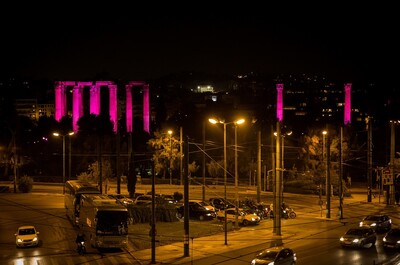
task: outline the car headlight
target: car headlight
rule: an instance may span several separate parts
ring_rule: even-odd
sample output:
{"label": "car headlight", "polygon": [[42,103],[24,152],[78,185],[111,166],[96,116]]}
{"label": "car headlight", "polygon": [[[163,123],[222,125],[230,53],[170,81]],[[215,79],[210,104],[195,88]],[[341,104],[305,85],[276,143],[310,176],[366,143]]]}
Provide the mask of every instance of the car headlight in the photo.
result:
{"label": "car headlight", "polygon": [[354,238],[353,243],[357,243],[361,240],[358,239],[355,239]]}
{"label": "car headlight", "polygon": [[383,242],[386,242],[386,237],[384,237],[383,240]]}
{"label": "car headlight", "polygon": [[251,262],[251,265],[255,265],[256,263],[255,259],[254,258]]}
{"label": "car headlight", "polygon": [[341,236],[340,241],[344,241],[344,238],[342,237]]}
{"label": "car headlight", "polygon": [[363,226],[363,222],[360,222],[359,225],[360,227]]}
{"label": "car headlight", "polygon": [[252,220],[253,222],[257,220],[255,218],[251,218],[251,222]]}
{"label": "car headlight", "polygon": [[400,240],[399,239],[396,243],[396,244],[400,244]]}
{"label": "car headlight", "polygon": [[373,223],[369,226],[376,226],[378,224],[375,223]]}
{"label": "car headlight", "polygon": [[37,241],[38,239],[36,236],[34,239],[33,237],[33,241]]}
{"label": "car headlight", "polygon": [[17,241],[18,243],[22,243],[24,241],[22,239],[18,238]]}

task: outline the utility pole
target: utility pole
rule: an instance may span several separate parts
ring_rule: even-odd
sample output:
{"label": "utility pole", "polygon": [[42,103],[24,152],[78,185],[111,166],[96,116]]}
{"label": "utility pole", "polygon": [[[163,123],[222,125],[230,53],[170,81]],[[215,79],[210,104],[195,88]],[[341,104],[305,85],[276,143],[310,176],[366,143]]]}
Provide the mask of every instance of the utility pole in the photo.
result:
{"label": "utility pole", "polygon": [[330,168],[330,139],[328,134],[327,139],[327,153],[326,157],[327,161],[326,174],[327,181],[326,194],[326,218],[331,218],[330,210],[331,210],[331,187]]}
{"label": "utility pole", "polygon": [[205,155],[206,150],[205,137],[205,129],[206,123],[204,119],[203,120],[203,130],[202,135],[203,141],[203,145],[202,166],[202,175],[203,179],[202,192],[202,200],[205,201],[205,195],[206,177],[206,167],[205,160],[206,162]]}
{"label": "utility pole", "polygon": [[258,163],[257,170],[257,202],[260,203],[261,201],[261,130],[259,130],[258,133],[258,154],[257,159]]}
{"label": "utility pole", "polygon": [[390,157],[390,177],[391,179],[389,187],[389,191],[390,205],[394,205],[395,203],[394,192],[395,194],[394,185],[394,169],[395,147],[395,129],[396,121],[391,121],[391,138]]}
{"label": "utility pole", "polygon": [[184,184],[183,183],[183,153],[184,155],[183,148],[183,129],[181,125],[180,130],[180,153],[181,151],[180,160],[180,185]]}
{"label": "utility pole", "polygon": [[[273,204],[277,203],[276,202],[276,162],[275,158],[276,156],[275,154],[276,150],[274,150],[274,129],[272,124],[271,127],[271,159],[272,181],[273,199]],[[273,234],[276,234],[276,221],[274,216],[273,221]]]}
{"label": "utility pole", "polygon": [[188,177],[189,171],[189,138],[190,137],[186,136],[186,140],[184,144],[185,152],[184,151],[185,156],[184,163],[185,161],[184,170],[184,257],[189,257],[189,175]]}
{"label": "utility pole", "polygon": [[155,178],[154,165],[154,161],[152,161],[152,194],[151,217],[151,227],[150,231],[151,241],[151,264],[156,264],[156,238],[155,240],[156,233],[156,229],[155,222],[156,224],[155,211]]}
{"label": "utility pole", "polygon": [[[116,166],[117,184],[117,194],[121,194],[121,182],[120,165],[120,130],[117,130],[116,139]],[[70,140],[71,142],[71,137]]]}
{"label": "utility pole", "polygon": [[339,214],[339,219],[343,219],[343,128],[341,125],[340,130],[340,147],[339,145],[340,150],[339,154],[340,158],[339,175]]}
{"label": "utility pole", "polygon": [[366,119],[367,125],[367,133],[368,137],[367,142],[367,180],[368,184],[367,197],[367,201],[370,202],[372,201],[372,154],[372,132],[371,117],[367,117]]}
{"label": "utility pole", "polygon": [[275,186],[274,207],[274,221],[275,235],[281,235],[281,212],[280,208],[282,203],[281,202],[281,196],[282,196],[281,192],[282,183],[281,185],[282,179],[281,157],[281,147],[280,143],[281,139],[281,124],[279,120],[277,123],[276,133],[277,131],[276,140],[276,171]]}

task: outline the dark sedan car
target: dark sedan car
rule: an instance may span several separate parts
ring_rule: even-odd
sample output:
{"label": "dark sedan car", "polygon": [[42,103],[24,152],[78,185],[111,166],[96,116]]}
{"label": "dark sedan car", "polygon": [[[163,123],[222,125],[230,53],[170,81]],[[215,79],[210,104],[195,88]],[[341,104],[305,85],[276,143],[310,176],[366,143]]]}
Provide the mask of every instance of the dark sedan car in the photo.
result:
{"label": "dark sedan car", "polygon": [[391,228],[393,229],[389,230],[383,238],[383,247],[387,249],[400,249],[400,228]]}
{"label": "dark sedan car", "polygon": [[256,255],[256,257],[251,261],[251,265],[262,264],[287,265],[292,265],[296,264],[296,260],[297,260],[296,254],[292,249],[284,247],[272,247],[274,248],[269,248]]}
{"label": "dark sedan car", "polygon": [[350,228],[340,239],[340,243],[342,247],[354,247],[369,248],[375,245],[377,237],[375,232],[372,228],[366,227],[358,227],[354,228]]}
{"label": "dark sedan car", "polygon": [[222,198],[211,198],[210,197],[209,202],[215,209],[216,210],[224,210],[226,208],[234,208],[235,206],[234,204],[229,202],[230,201],[226,201]]}
{"label": "dark sedan car", "polygon": [[391,218],[387,215],[369,215],[365,217],[364,217],[362,221],[359,224],[360,227],[369,227],[373,229],[377,232],[388,231],[391,229],[391,222],[392,224]]}
{"label": "dark sedan car", "polygon": [[[192,219],[196,219],[201,221],[206,220],[213,220],[216,216],[216,215],[215,211],[209,210],[203,206],[202,206],[198,204],[191,204],[193,205],[189,205],[189,218]],[[178,219],[183,219],[184,215],[184,207],[183,205],[176,208],[176,215]]]}

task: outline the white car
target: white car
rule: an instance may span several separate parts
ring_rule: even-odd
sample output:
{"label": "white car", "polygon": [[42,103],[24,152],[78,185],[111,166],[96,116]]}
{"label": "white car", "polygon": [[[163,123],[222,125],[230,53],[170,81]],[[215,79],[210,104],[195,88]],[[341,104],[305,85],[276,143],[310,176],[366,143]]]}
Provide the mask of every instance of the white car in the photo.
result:
{"label": "white car", "polygon": [[[242,208],[238,208],[238,223],[244,226],[246,226],[252,224],[259,224],[260,220],[259,216],[253,213],[246,213]],[[236,209],[234,208],[228,208],[226,211],[227,221],[234,222],[235,222],[236,218]],[[225,218],[225,214],[224,210],[222,210],[217,212],[217,219],[223,222]]]}
{"label": "white car", "polygon": [[20,226],[15,234],[16,240],[16,245],[17,247],[21,247],[38,246],[39,242],[39,236],[38,238],[39,233],[34,226]]}

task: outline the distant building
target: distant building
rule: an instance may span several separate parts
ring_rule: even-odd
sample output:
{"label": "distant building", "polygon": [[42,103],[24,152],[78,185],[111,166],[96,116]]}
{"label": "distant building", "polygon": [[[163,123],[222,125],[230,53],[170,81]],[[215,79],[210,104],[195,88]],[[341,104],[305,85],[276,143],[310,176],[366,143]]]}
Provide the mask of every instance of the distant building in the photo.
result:
{"label": "distant building", "polygon": [[24,116],[29,118],[33,120],[34,121],[38,121],[40,117],[47,117],[54,116],[54,104],[38,104],[37,99],[16,99],[15,101],[15,105],[16,111],[19,116]]}

